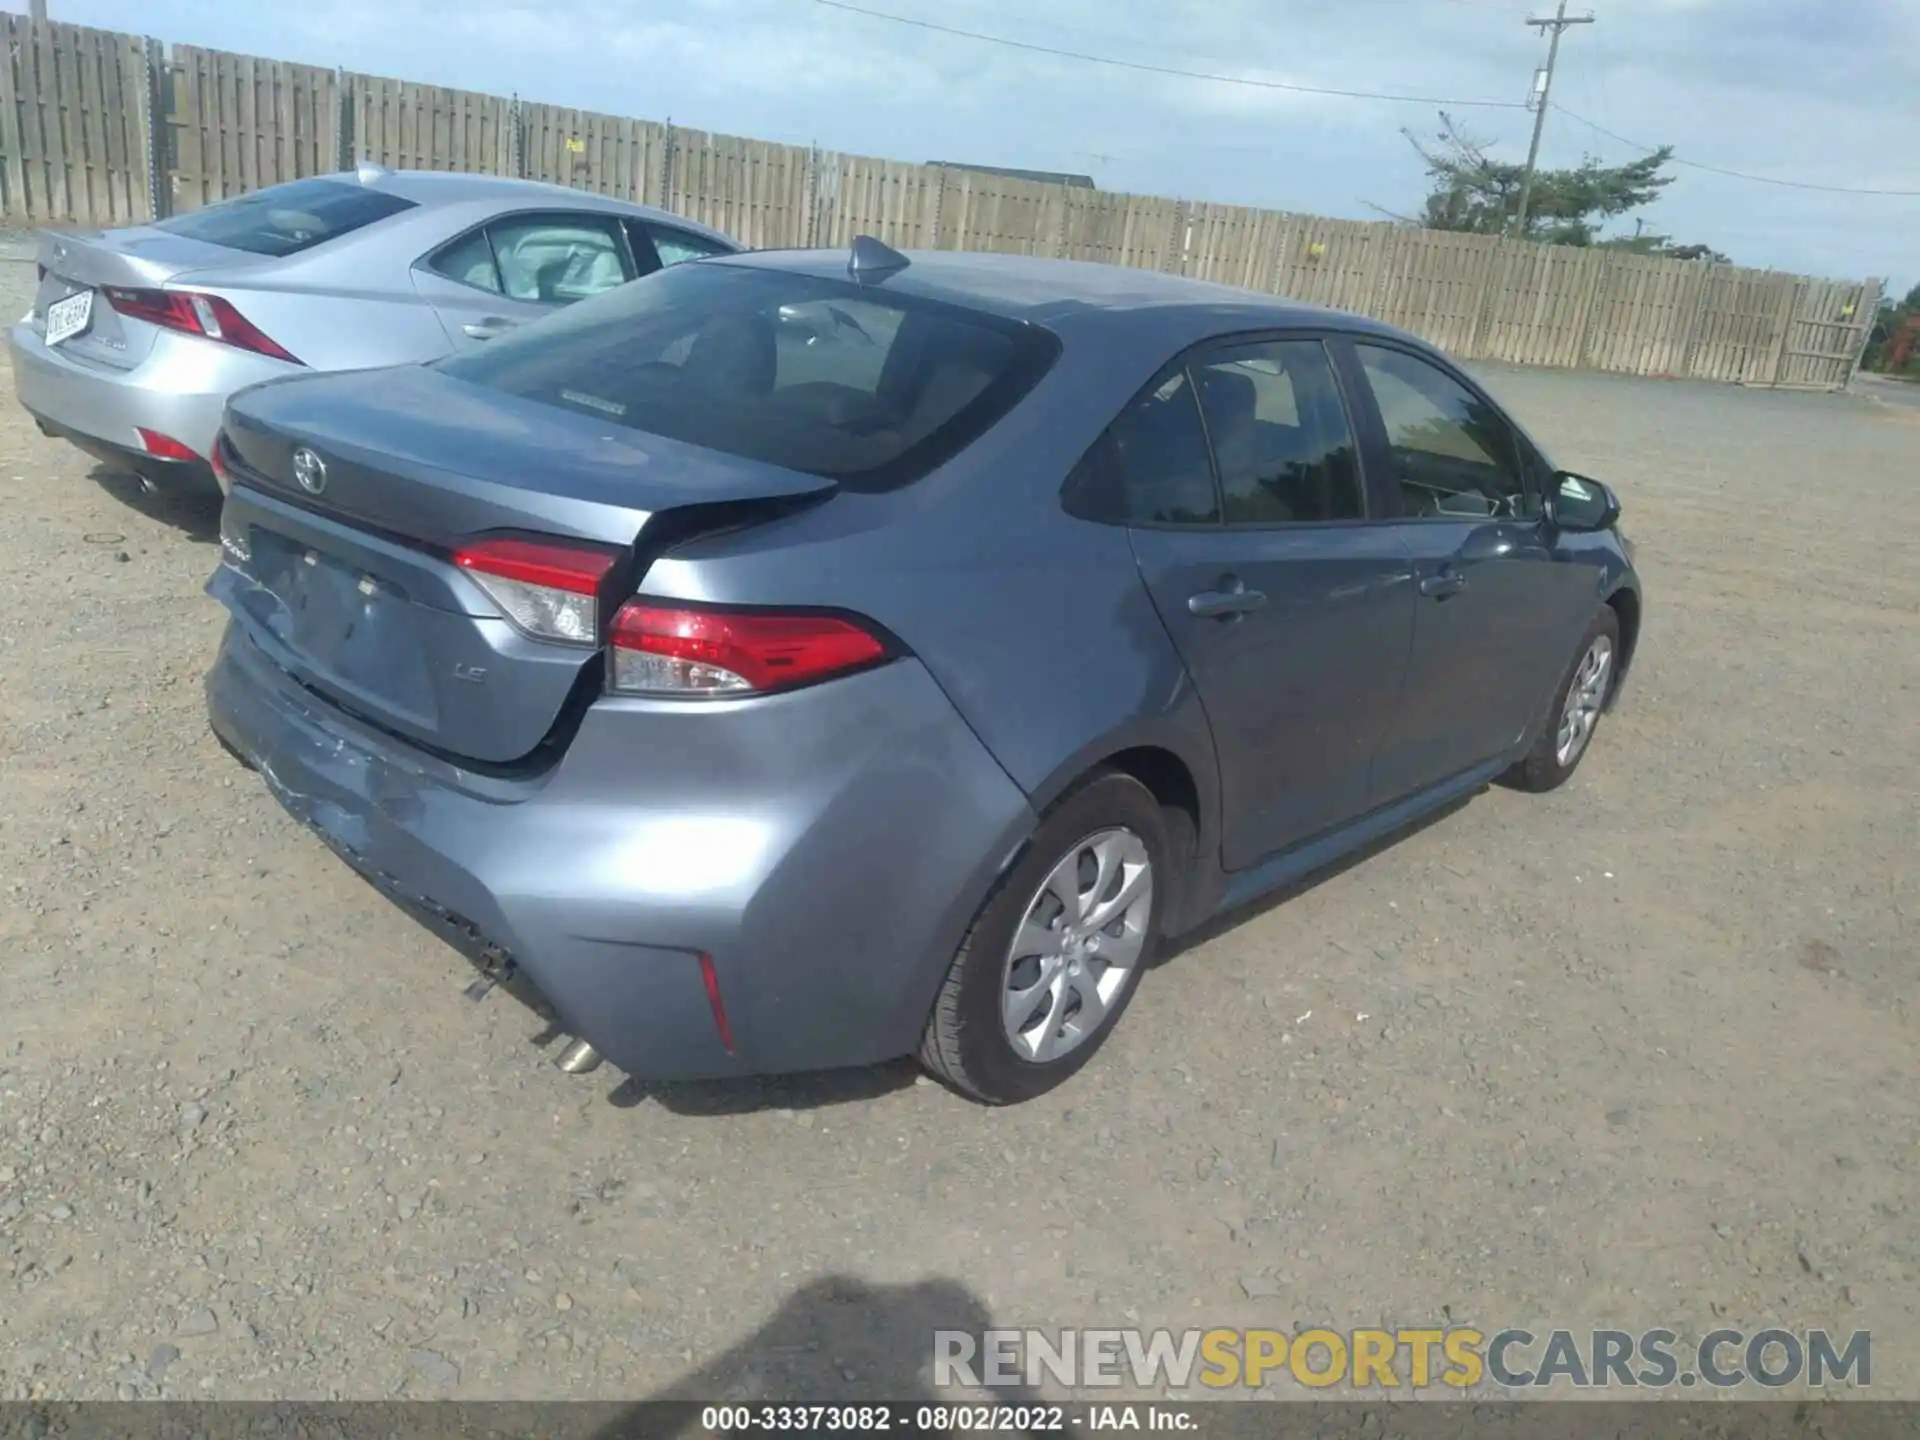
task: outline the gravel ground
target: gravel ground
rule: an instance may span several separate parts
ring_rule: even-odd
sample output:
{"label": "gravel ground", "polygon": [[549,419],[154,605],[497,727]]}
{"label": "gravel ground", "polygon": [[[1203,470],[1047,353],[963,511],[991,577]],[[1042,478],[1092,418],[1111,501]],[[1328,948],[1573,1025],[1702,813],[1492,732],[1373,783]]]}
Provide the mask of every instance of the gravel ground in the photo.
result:
{"label": "gravel ground", "polygon": [[1617,481],[1650,585],[1646,638],[1632,691],[1573,784],[1546,798],[1495,790],[1319,885],[1192,944],[1152,976],[1100,1061],[1060,1093],[1010,1112],[976,1109],[900,1067],[741,1086],[659,1088],[557,1073],[541,1022],[504,993],[466,999],[472,971],[304,834],[210,738],[199,689],[221,622],[200,588],[216,559],[211,508],[151,501],[0,406],[0,953],[0,1397],[363,1398],[923,1393],[929,1327],[980,1324],[1668,1326],[1684,1334],[1777,1323],[1875,1332],[1874,1393],[1920,1398],[1920,1091],[1914,1041],[1920,569],[1920,412],[1876,401],[1503,369],[1490,378],[1564,462]]}

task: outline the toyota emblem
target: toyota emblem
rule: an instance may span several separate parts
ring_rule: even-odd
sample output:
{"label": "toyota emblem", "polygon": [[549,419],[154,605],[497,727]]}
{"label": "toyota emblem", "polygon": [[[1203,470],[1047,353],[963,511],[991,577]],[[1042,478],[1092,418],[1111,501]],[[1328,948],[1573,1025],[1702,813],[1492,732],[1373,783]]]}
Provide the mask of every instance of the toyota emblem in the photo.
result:
{"label": "toyota emblem", "polygon": [[305,446],[295,449],[292,458],[292,467],[295,480],[307,493],[318,495],[325,489],[327,478],[326,463],[313,451]]}

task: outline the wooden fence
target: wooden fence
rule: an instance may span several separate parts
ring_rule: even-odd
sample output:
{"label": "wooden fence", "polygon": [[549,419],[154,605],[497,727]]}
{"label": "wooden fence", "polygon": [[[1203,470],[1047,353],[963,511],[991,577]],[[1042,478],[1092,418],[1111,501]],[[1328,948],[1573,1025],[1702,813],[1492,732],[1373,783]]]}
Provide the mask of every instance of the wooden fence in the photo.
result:
{"label": "wooden fence", "polygon": [[122,225],[173,214],[282,180],[343,169],[360,157],[396,168],[466,170],[528,177],[663,207],[716,226],[752,247],[842,245],[863,232],[903,248],[968,249],[1097,261],[1191,276],[1377,316],[1468,358],[1774,386],[1838,389],[1851,378],[1879,300],[1879,285],[1652,257],[1078,188],[718,135],[647,121],[218,51],[0,14],[10,53],[0,68],[0,205],[9,224]]}
{"label": "wooden fence", "polygon": [[162,121],[156,132],[155,170],[163,181],[158,214],[178,213],[247,190],[339,168],[342,88],[336,71],[191,46],[173,46],[158,66],[155,85]]}
{"label": "wooden fence", "polygon": [[7,222],[17,224],[70,220],[99,227],[143,221],[153,215],[151,144],[153,133],[151,43],[137,37],[72,25],[34,25],[19,15],[0,14],[0,35],[7,43],[6,63],[0,65],[0,190]]}

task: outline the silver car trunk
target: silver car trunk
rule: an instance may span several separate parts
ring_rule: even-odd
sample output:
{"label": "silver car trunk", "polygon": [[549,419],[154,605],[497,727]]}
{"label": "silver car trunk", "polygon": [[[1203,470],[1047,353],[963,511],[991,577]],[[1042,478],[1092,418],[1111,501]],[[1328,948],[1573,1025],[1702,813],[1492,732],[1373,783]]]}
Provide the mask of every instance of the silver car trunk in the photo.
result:
{"label": "silver car trunk", "polygon": [[156,335],[152,325],[119,315],[100,292],[101,288],[157,289],[184,273],[259,259],[233,250],[143,226],[112,231],[43,231],[39,237],[36,256],[42,271],[34,306],[34,325],[44,335],[47,306],[87,289],[95,291],[88,328],[61,343],[63,349],[76,357],[127,370],[147,359]]}
{"label": "silver car trunk", "polygon": [[[581,542],[618,555],[599,600],[601,625],[637,582],[647,535],[669,512],[738,520],[742,505],[824,494],[834,486],[816,477],[726,456],[471,387],[421,366],[295,379],[242,392],[227,412],[228,461],[235,475],[222,526],[233,543],[210,588],[265,649],[294,677],[375,724],[450,755],[497,765],[522,759],[541,746],[601,651],[531,637],[513,626],[452,556],[461,545],[491,534]],[[297,482],[293,456],[309,449],[325,471]]]}

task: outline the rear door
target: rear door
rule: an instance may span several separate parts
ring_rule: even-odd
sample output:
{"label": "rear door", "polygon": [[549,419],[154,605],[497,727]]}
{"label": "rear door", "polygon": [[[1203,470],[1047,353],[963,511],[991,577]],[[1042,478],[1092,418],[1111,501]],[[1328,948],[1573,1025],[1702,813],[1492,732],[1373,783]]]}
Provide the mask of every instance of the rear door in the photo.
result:
{"label": "rear door", "polygon": [[1352,344],[1352,362],[1372,450],[1391,481],[1392,526],[1414,559],[1418,600],[1404,698],[1376,763],[1373,800],[1383,804],[1433,785],[1511,750],[1535,718],[1574,642],[1567,629],[1571,568],[1556,563],[1537,488],[1522,465],[1517,433],[1495,405],[1463,376],[1413,349],[1370,340]]}
{"label": "rear door", "polygon": [[467,349],[581,299],[600,294],[657,267],[650,253],[637,261],[619,216],[602,212],[549,211],[501,216],[439,247],[415,266],[415,286],[436,310],[455,349]]}
{"label": "rear door", "polygon": [[1412,569],[1393,529],[1371,524],[1360,457],[1337,373],[1320,338],[1295,336],[1221,344],[1196,352],[1166,373],[1117,420],[1104,444],[1121,480],[1136,557],[1155,603],[1198,688],[1215,736],[1223,792],[1223,865],[1236,871],[1356,816],[1367,806],[1369,767],[1399,695],[1413,627]]}

